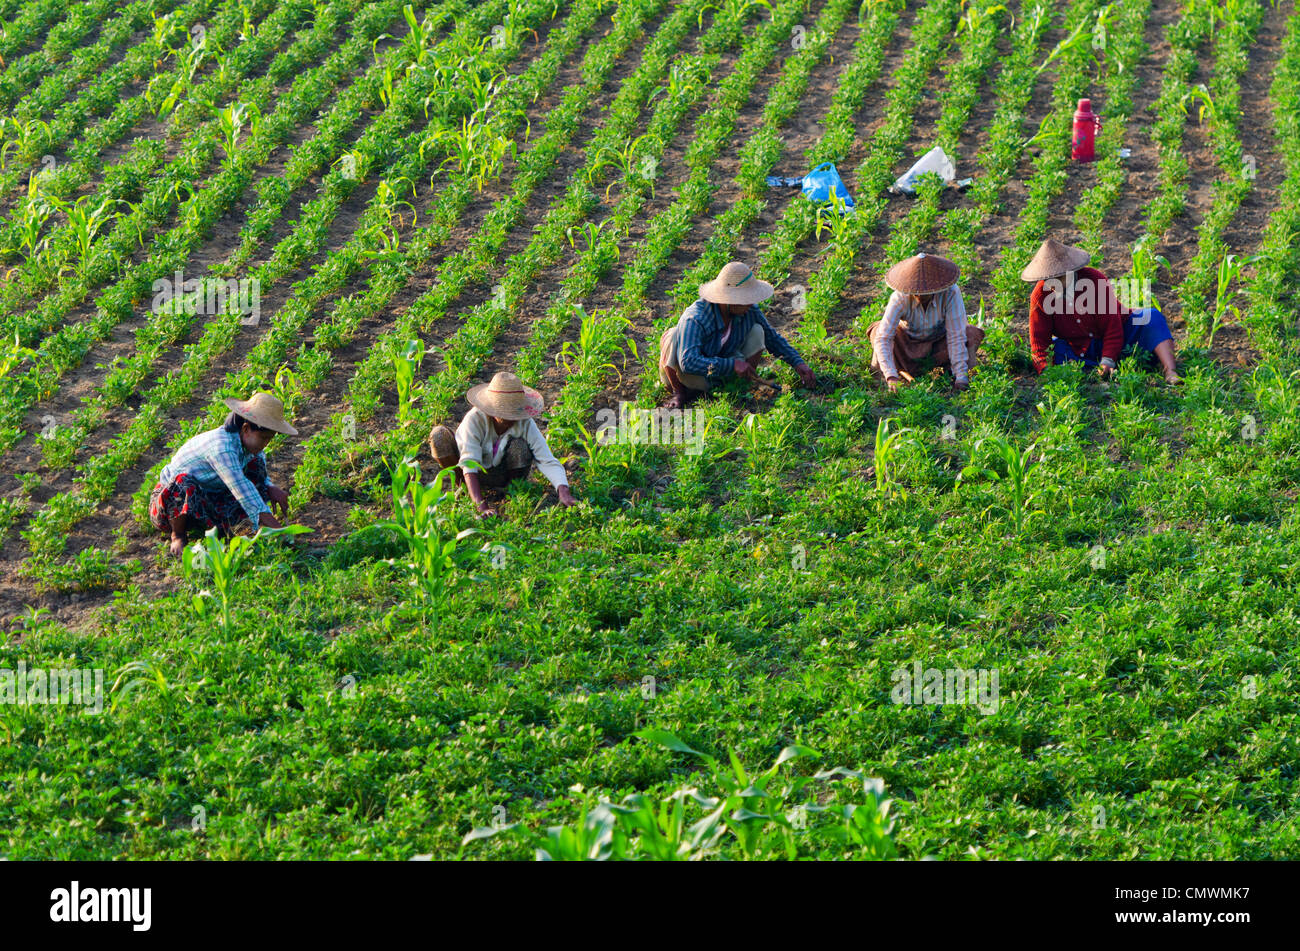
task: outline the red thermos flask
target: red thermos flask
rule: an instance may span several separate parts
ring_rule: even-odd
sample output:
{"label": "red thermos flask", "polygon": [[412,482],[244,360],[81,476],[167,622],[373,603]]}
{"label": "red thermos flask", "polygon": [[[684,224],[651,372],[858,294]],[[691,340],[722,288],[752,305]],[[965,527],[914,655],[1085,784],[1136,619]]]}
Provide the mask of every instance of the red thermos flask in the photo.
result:
{"label": "red thermos flask", "polygon": [[1073,122],[1072,158],[1077,161],[1088,162],[1095,160],[1096,135],[1101,125],[1101,117],[1092,112],[1089,98],[1079,99]]}

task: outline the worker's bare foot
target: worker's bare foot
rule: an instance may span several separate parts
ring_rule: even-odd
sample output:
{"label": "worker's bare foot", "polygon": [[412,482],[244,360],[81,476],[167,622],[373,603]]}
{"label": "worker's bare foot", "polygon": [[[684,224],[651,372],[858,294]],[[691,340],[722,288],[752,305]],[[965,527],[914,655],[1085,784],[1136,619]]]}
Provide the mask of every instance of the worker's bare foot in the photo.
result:
{"label": "worker's bare foot", "polygon": [[674,391],[664,405],[665,408],[672,409],[682,409],[688,407],[696,401],[700,394],[696,391],[684,387]]}
{"label": "worker's bare foot", "polygon": [[169,551],[172,556],[177,557],[181,557],[186,545],[186,539],[183,537],[171,537],[169,545]]}
{"label": "worker's bare foot", "polygon": [[1177,385],[1183,383],[1183,379],[1175,370],[1166,370],[1164,376],[1167,383],[1171,385]]}

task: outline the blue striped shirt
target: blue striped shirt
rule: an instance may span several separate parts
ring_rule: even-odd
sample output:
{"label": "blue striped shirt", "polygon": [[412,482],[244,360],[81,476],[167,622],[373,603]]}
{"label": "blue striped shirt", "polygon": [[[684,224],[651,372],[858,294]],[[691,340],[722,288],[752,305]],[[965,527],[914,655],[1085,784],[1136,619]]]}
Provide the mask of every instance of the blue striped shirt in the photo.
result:
{"label": "blue striped shirt", "polygon": [[741,356],[741,349],[748,334],[756,323],[764,328],[765,349],[793,366],[798,366],[804,362],[796,350],[770,325],[757,305],[752,305],[743,313],[732,317],[730,334],[726,343],[720,343],[724,327],[722,312],[717,304],[698,298],[679,318],[677,339],[678,361],[682,371],[702,376],[711,381],[721,380],[734,374],[734,359]]}
{"label": "blue striped shirt", "polygon": [[[194,477],[203,488],[210,490],[225,488],[238,500],[247,515],[254,530],[258,529],[260,514],[272,512],[259,491],[244,473],[245,466],[256,457],[265,464],[265,453],[250,454],[244,448],[240,434],[228,432],[222,427],[197,434],[184,443],[161,471],[158,478],[161,484],[167,485],[179,474],[186,473]],[[268,488],[273,485],[268,475],[266,482]]]}

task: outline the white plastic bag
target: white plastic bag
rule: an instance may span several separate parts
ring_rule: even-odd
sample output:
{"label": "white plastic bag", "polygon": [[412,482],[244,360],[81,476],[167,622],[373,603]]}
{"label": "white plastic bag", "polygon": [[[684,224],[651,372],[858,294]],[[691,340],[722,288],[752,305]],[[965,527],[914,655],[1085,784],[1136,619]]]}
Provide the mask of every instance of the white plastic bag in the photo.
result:
{"label": "white plastic bag", "polygon": [[935,147],[923,156],[902,176],[894,182],[893,190],[909,195],[916,195],[916,182],[924,173],[933,173],[939,175],[946,184],[952,183],[956,176],[955,162],[939,147]]}

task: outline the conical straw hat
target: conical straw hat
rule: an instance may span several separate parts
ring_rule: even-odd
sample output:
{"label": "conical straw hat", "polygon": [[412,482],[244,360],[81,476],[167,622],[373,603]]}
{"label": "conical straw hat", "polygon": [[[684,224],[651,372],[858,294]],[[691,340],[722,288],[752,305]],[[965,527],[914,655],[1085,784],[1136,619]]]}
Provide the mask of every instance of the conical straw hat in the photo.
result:
{"label": "conical straw hat", "polygon": [[950,260],[938,255],[927,254],[923,252],[894,264],[885,275],[885,282],[891,288],[902,293],[920,295],[936,293],[954,284],[961,273],[959,266]]}
{"label": "conical straw hat", "polygon": [[1091,256],[1081,248],[1064,244],[1052,238],[1047,238],[1034,257],[1021,272],[1021,279],[1027,282],[1034,282],[1059,277],[1086,265],[1090,262]]}
{"label": "conical straw hat", "polygon": [[772,285],[755,277],[750,267],[740,262],[732,261],[725,265],[714,280],[699,286],[699,296],[705,300],[718,304],[753,305],[772,296],[775,292]]}
{"label": "conical straw hat", "polygon": [[468,402],[489,415],[502,419],[517,420],[536,417],[543,410],[544,400],[539,392],[522,384],[516,375],[506,372],[498,372],[489,383],[472,387],[467,394]]}
{"label": "conical straw hat", "polygon": [[282,402],[271,394],[264,392],[257,392],[247,401],[228,398],[222,401],[234,412],[253,423],[276,432],[288,435],[297,435],[298,431],[284,420]]}

